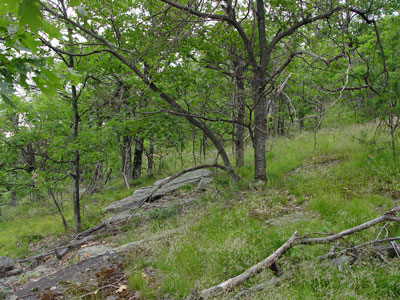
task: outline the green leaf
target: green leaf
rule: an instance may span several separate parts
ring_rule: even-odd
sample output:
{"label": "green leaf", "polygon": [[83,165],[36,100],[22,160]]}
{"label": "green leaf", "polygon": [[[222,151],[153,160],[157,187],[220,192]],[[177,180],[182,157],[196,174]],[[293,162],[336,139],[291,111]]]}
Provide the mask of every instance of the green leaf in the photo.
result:
{"label": "green leaf", "polygon": [[5,103],[14,107],[14,105],[9,97],[11,97],[14,92],[15,92],[9,83],[2,81],[0,81],[0,94]]}
{"label": "green leaf", "polygon": [[41,28],[42,30],[48,34],[49,34],[50,39],[56,38],[57,39],[61,39],[62,37],[62,35],[59,28],[56,26],[46,21],[43,21]]}
{"label": "green leaf", "polygon": [[77,5],[76,10],[79,16],[80,15],[84,17],[88,16],[87,15],[86,11],[85,11],[84,7],[80,6],[78,6]]}
{"label": "green leaf", "polygon": [[0,12],[10,12],[15,13],[17,12],[17,8],[20,1],[16,0],[2,0],[0,3]]}
{"label": "green leaf", "polygon": [[38,0],[23,0],[20,4],[19,6],[18,13],[20,17],[20,24],[23,25],[29,25],[30,29],[33,31],[37,31],[38,27],[41,25],[42,21],[42,16],[39,7],[40,4]]}
{"label": "green leaf", "polygon": [[82,2],[82,0],[70,0],[69,2],[70,6],[79,6]]}
{"label": "green leaf", "polygon": [[15,104],[10,100],[12,99],[10,99],[6,96],[2,94],[1,95],[1,96],[5,103],[15,108]]}

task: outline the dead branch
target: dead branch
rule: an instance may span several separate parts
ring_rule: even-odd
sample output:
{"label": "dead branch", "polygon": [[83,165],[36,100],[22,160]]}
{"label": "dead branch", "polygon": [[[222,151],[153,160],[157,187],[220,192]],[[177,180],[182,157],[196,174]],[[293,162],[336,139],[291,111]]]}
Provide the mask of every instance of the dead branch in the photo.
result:
{"label": "dead branch", "polygon": [[265,259],[247,270],[243,273],[235,277],[231,278],[226,281],[208,289],[203,290],[199,292],[199,296],[203,299],[211,298],[222,292],[232,289],[234,287],[239,285],[260,272],[270,266],[280,257],[288,250],[293,247],[298,236],[296,231],[284,244],[273,253]]}
{"label": "dead branch", "polygon": [[[329,259],[348,254],[349,253],[353,253],[359,251],[363,249],[371,246],[393,242],[400,240],[400,237],[392,237],[394,238],[389,238],[378,240],[370,241],[348,248],[344,249],[339,252],[335,253],[333,250],[328,253],[317,258],[321,260]],[[390,246],[394,248],[395,246],[391,245]],[[373,248],[374,251],[377,248]]]}
{"label": "dead branch", "polygon": [[385,213],[379,217],[359,225],[343,231],[342,232],[325,237],[309,238],[303,237],[296,240],[296,244],[324,244],[333,242],[344,237],[355,233],[369,228],[375,225],[385,221],[391,221],[400,222],[400,218],[394,216],[400,211],[400,207],[396,207],[391,210]]}
{"label": "dead branch", "polygon": [[[187,298],[189,299],[193,298],[207,299],[211,298],[225,291],[227,291],[241,284],[261,271],[269,267],[288,250],[293,247],[299,245],[327,244],[334,242],[347,236],[364,230],[382,222],[395,222],[400,223],[400,218],[396,217],[396,215],[400,210],[400,205],[386,212],[382,215],[376,218],[356,226],[335,234],[331,234],[321,237],[308,238],[309,234],[298,238],[297,231],[292,235],[290,239],[277,250],[268,257],[250,268],[243,273],[239,275],[208,289],[200,291],[194,291],[192,295]],[[400,237],[396,237],[392,238],[389,238],[367,242],[350,248],[345,249],[337,253],[335,253],[336,246],[331,248],[328,254],[319,257],[320,260],[324,259],[331,258],[364,248],[368,246],[397,241],[395,240],[400,240]],[[284,277],[280,280],[272,280],[249,289],[243,290],[236,295],[233,299],[238,299],[250,292],[261,290],[270,285],[275,285],[276,281],[280,282]],[[400,250],[397,245],[388,245],[394,247],[395,253],[400,255]],[[325,235],[322,233],[316,233],[320,235]]]}
{"label": "dead branch", "polygon": [[277,286],[283,281],[287,279],[292,276],[292,273],[286,273],[278,277],[274,277],[271,279],[265,282],[261,283],[249,288],[245,289],[242,290],[233,297],[232,300],[238,300],[251,293],[264,290],[264,289]]}

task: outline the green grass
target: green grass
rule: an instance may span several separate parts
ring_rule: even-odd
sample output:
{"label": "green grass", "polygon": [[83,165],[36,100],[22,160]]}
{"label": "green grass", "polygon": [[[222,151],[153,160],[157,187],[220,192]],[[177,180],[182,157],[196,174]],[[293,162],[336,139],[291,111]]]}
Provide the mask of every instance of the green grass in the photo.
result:
{"label": "green grass", "polygon": [[[62,236],[65,232],[61,219],[57,212],[51,199],[47,199],[34,202],[25,200],[16,207],[12,208],[2,209],[3,214],[0,220],[0,256],[9,256],[15,258],[25,257],[33,254],[30,245],[46,237],[50,238],[50,242]],[[86,229],[95,226],[102,220],[101,209],[113,201],[119,200],[132,194],[134,188],[127,189],[115,180],[109,185],[107,189],[82,199],[81,200],[82,229]],[[63,204],[63,213],[70,228],[73,229],[73,219],[72,196],[69,194],[65,194]],[[144,180],[139,185],[145,185],[149,182]]]}
{"label": "green grass", "polygon": [[[239,274],[266,257],[283,243],[297,230],[301,234],[316,232],[338,232],[377,216],[396,205],[400,189],[400,159],[394,160],[385,134],[374,137],[374,127],[370,125],[344,125],[319,131],[315,142],[313,133],[305,132],[288,137],[271,138],[268,142],[267,167],[268,182],[263,185],[253,183],[253,154],[250,146],[246,151],[245,167],[240,170],[242,181],[238,186],[230,186],[228,177],[222,172],[215,176],[215,183],[194,208],[182,210],[175,208],[154,210],[148,213],[149,223],[135,226],[119,236],[119,244],[145,238],[173,228],[185,228],[184,232],[168,238],[151,242],[126,258],[129,288],[140,292],[142,299],[183,299],[196,287],[200,289],[207,288]],[[341,270],[334,266],[320,263],[315,258],[328,252],[331,245],[300,246],[290,250],[281,260],[282,270],[293,271],[293,276],[278,287],[250,295],[248,299],[393,299],[400,297],[400,274],[398,261],[383,263],[369,257],[352,265],[347,265]],[[16,257],[26,255],[28,243],[47,235],[59,235],[63,231],[59,217],[49,210],[27,204],[6,213],[0,227],[0,255],[11,254]],[[116,183],[110,188],[83,200],[84,228],[90,227],[100,220],[99,210],[109,203],[131,194],[134,188],[127,190]],[[349,238],[347,243],[359,243],[376,238],[379,228],[373,228]],[[272,277],[271,272],[266,269],[243,286],[249,287]],[[174,171],[174,159],[165,159],[164,166],[170,175]],[[391,235],[400,234],[400,226],[391,225],[387,228]],[[191,153],[183,153],[185,167],[192,164]],[[150,280],[146,274],[147,269],[155,270],[156,277]],[[23,222],[11,218],[18,213],[27,217]],[[233,291],[220,298],[229,299],[237,291]],[[147,185],[152,182],[141,181],[139,185]],[[71,211],[69,204],[65,204],[65,211]],[[72,216],[66,212],[67,218],[71,224]],[[38,227],[28,225],[36,222]]]}
{"label": "green grass", "polygon": [[[241,170],[243,181],[239,187],[229,187],[225,179],[219,178],[216,187],[195,210],[184,213],[178,220],[165,218],[160,223],[154,222],[151,227],[153,233],[157,225],[159,231],[176,226],[188,226],[186,233],[151,246],[153,250],[145,256],[146,264],[158,271],[158,286],[149,292],[149,287],[131,283],[131,287],[154,297],[185,298],[196,285],[200,289],[207,288],[239,274],[267,256],[277,248],[296,230],[301,234],[313,232],[337,232],[375,217],[396,204],[385,192],[397,191],[400,174],[396,171],[399,165],[394,161],[388,148],[368,147],[358,138],[366,133],[369,140],[374,132],[366,125],[354,125],[343,129],[326,129],[319,132],[315,149],[312,133],[302,133],[293,138],[276,138],[267,155],[267,165],[268,183],[263,186],[252,184],[252,152],[248,151],[246,157],[246,167]],[[308,260],[305,270],[297,270],[294,277],[272,293],[268,293],[268,299],[375,299],[380,295],[385,299],[391,299],[399,294],[396,281],[400,273],[394,267],[385,272],[386,266],[376,261],[369,261],[350,266],[343,273],[333,266],[323,267],[315,258],[328,252],[330,245],[297,247],[285,255],[284,263],[287,268],[297,263]],[[349,238],[349,242],[360,243],[367,239],[375,239],[378,227]],[[252,279],[248,285],[255,284],[271,275],[269,270]],[[248,299],[266,299],[266,294],[254,294]],[[386,145],[385,136],[377,139],[377,145]],[[391,235],[399,231],[397,226],[390,226]],[[372,280],[374,287],[366,288],[367,281]],[[141,282],[138,273],[134,274],[135,281]],[[140,235],[146,237],[146,229],[142,229]],[[131,258],[131,264],[135,265],[137,259]],[[344,285],[346,294],[340,294]],[[370,279],[363,279],[367,272]]]}

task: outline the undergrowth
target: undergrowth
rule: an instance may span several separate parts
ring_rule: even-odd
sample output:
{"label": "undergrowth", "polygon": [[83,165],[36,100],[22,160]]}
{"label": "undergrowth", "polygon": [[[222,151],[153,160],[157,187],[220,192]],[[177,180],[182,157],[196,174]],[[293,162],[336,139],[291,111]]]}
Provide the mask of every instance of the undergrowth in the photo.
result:
{"label": "undergrowth", "polygon": [[[296,231],[301,235],[313,232],[338,232],[377,216],[396,205],[400,190],[400,161],[393,158],[385,134],[374,136],[374,125],[351,125],[346,127],[323,129],[318,132],[315,141],[313,133],[305,132],[293,136],[272,138],[268,141],[267,164],[268,183],[262,185],[253,183],[253,160],[251,146],[246,150],[245,165],[240,171],[242,182],[236,186],[230,186],[228,177],[220,171],[214,178],[215,182],[192,209],[180,210],[175,208],[155,210],[149,213],[149,222],[144,225],[135,226],[119,236],[120,244],[142,239],[169,229],[184,228],[182,232],[165,240],[151,241],[143,248],[125,258],[129,288],[138,291],[142,299],[155,299],[164,298],[181,299],[188,295],[195,286],[199,289],[208,288],[240,273],[263,259],[276,249]],[[400,297],[400,275],[398,262],[383,263],[371,258],[340,268],[320,263],[315,258],[328,252],[331,245],[300,246],[290,250],[281,261],[282,269],[290,271],[293,275],[279,286],[264,292],[252,294],[248,299],[357,299],[392,299]],[[50,207],[45,208],[29,203],[5,212],[0,227],[0,255],[20,257],[28,254],[28,244],[49,235],[59,235],[64,232],[59,218]],[[115,186],[86,198],[82,203],[85,229],[100,222],[100,210],[109,203],[130,195],[134,188],[128,190],[119,185]],[[378,227],[350,237],[348,243],[359,243],[376,238],[379,231]],[[243,286],[248,287],[272,278],[270,270],[261,273]],[[65,213],[68,221],[72,225],[71,204],[65,203]],[[388,226],[388,234],[395,235],[400,233],[399,226]],[[238,290],[221,297],[228,300]],[[13,217],[18,214],[26,216],[24,220]],[[190,164],[190,155],[184,157],[185,163]],[[145,181],[138,184],[148,186],[151,182]],[[166,161],[165,166],[176,162]],[[37,227],[29,225],[37,222]]]}
{"label": "undergrowth", "polygon": [[[238,274],[263,259],[276,249],[296,230],[301,234],[316,232],[337,232],[358,224],[376,216],[396,205],[399,180],[398,164],[386,146],[379,150],[375,147],[365,145],[367,139],[373,139],[373,131],[364,125],[354,125],[345,130],[327,129],[318,133],[316,147],[311,133],[304,133],[291,138],[278,138],[271,142],[272,146],[267,154],[268,184],[261,186],[252,184],[251,149],[247,152],[246,167],[241,170],[243,181],[239,187],[228,187],[222,178],[218,179],[215,187],[194,210],[186,212],[170,224],[168,218],[149,226],[153,232],[172,227],[187,227],[185,233],[152,246],[152,250],[141,257],[139,262],[134,256],[129,259],[133,269],[130,282],[132,288],[140,291],[143,298],[156,298],[171,297],[175,299],[185,298],[195,287],[202,289],[210,287]],[[323,266],[315,258],[328,252],[330,245],[296,247],[285,255],[283,268],[290,270],[292,265],[307,261],[300,270],[294,270],[295,276],[271,292],[254,294],[247,299],[383,299],[392,299],[399,296],[399,285],[397,281],[400,275],[396,261],[393,267],[371,259],[340,270],[333,265]],[[349,237],[348,243],[358,243],[375,238],[380,228]],[[143,268],[154,268],[159,276],[156,283],[146,284],[146,278],[141,276]],[[267,270],[249,282],[249,286],[269,277],[271,272]],[[386,145],[385,136],[375,139],[376,145]],[[389,234],[398,234],[398,226],[389,226]],[[140,236],[146,236],[146,229],[141,229]],[[135,239],[135,234],[131,232],[131,238]],[[232,297],[232,292],[225,299]]]}

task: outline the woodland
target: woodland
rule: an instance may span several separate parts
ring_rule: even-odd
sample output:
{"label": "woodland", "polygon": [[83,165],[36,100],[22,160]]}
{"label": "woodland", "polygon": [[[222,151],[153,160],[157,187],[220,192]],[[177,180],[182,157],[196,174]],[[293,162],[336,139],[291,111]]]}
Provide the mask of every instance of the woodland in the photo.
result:
{"label": "woodland", "polygon": [[[315,299],[394,299],[400,296],[400,216],[399,114],[400,85],[400,3],[395,0],[18,0],[0,0],[0,258],[14,265],[8,269],[0,264],[0,299],[18,299],[31,281],[46,280],[61,269],[85,264],[75,253],[80,248],[111,245],[114,249],[90,258],[118,255],[118,264],[95,274],[100,283],[95,287],[80,283],[57,294],[35,292],[26,299],[124,299]],[[151,191],[132,206],[122,208],[129,213],[122,223],[111,216],[109,207],[143,192]],[[164,191],[182,177],[201,173],[203,186],[190,185]],[[51,266],[52,271],[31,273],[41,265]]]}

